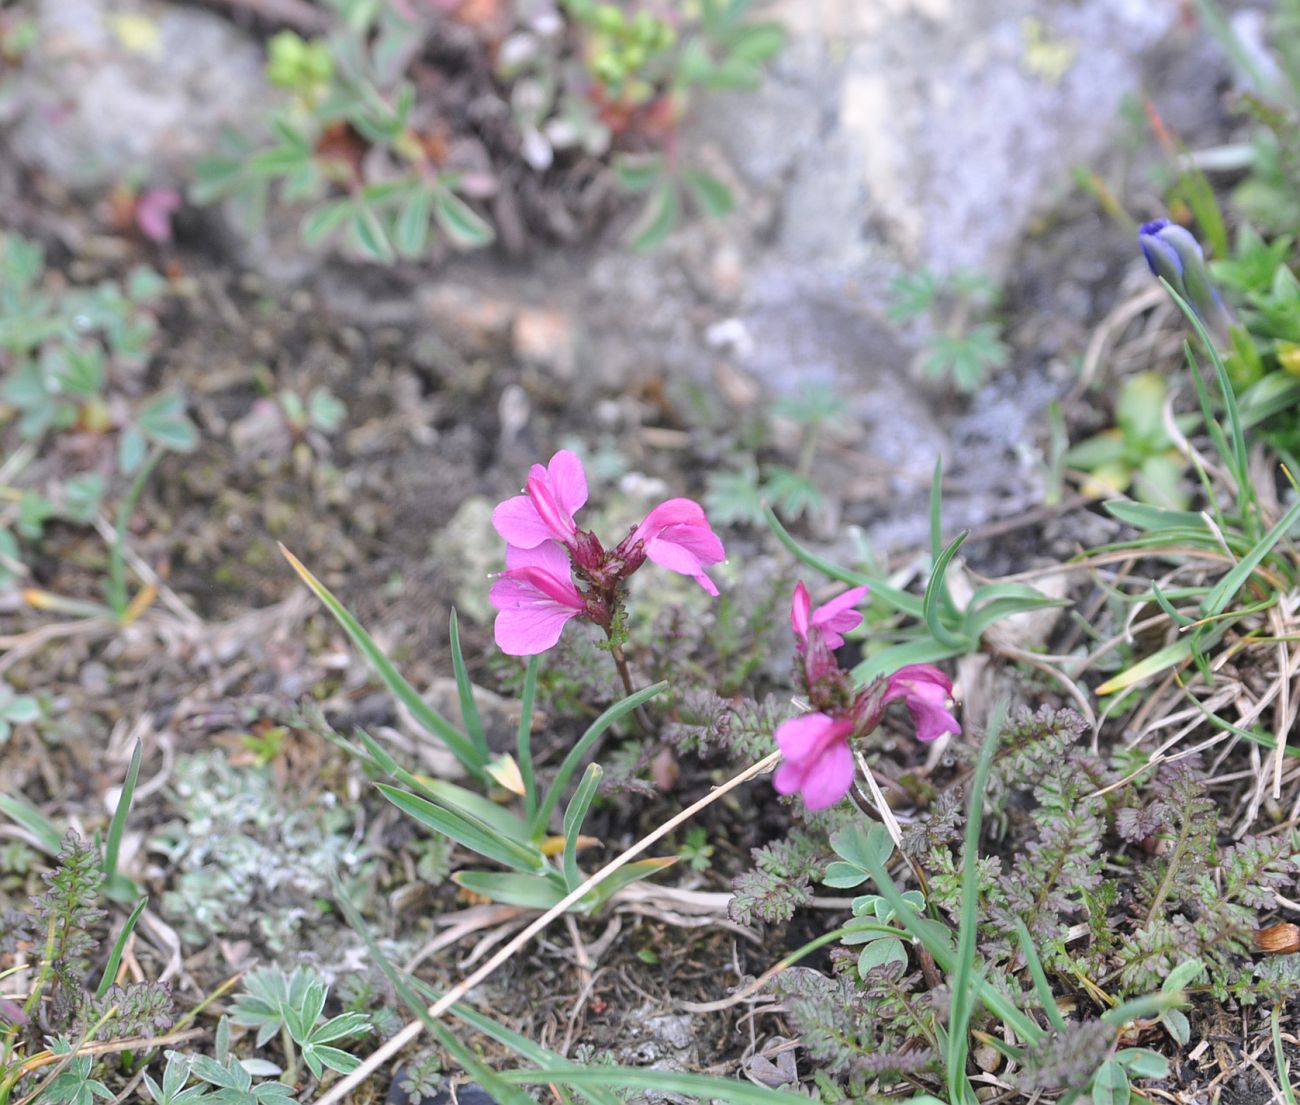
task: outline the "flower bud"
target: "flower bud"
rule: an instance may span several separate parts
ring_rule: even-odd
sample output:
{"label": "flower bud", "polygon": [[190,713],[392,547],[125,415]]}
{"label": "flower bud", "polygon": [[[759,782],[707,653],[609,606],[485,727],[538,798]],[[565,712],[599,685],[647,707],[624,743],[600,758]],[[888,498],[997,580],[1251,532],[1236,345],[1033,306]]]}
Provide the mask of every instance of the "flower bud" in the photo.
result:
{"label": "flower bud", "polygon": [[1202,249],[1194,236],[1184,228],[1164,218],[1142,224],[1139,230],[1139,242],[1151,272],[1158,277],[1163,277],[1192,308],[1205,324],[1218,344],[1225,344],[1233,320],[1209,277]]}

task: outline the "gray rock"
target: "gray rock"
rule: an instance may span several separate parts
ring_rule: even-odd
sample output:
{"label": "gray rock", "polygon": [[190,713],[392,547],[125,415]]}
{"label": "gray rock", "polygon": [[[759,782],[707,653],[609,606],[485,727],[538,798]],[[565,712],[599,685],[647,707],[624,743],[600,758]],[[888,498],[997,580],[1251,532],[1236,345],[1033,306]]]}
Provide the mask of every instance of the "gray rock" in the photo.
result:
{"label": "gray rock", "polygon": [[711,104],[704,127],[749,178],[760,184],[788,174],[778,247],[790,259],[842,265],[856,263],[882,243],[907,263],[945,270],[975,266],[1000,277],[1028,218],[1055,197],[1074,167],[1095,156],[1113,132],[1120,98],[1139,86],[1143,58],[1167,34],[1177,17],[1176,7],[1135,0],[1097,0],[1086,5],[1055,0],[990,0],[976,5],[950,0],[835,0],[817,5],[785,0],[772,10],[795,35],[770,85],[757,97],[734,97]]}
{"label": "gray rock", "polygon": [[21,161],[40,167],[71,188],[90,188],[137,176],[148,184],[185,182],[195,158],[212,150],[223,125],[243,127],[260,118],[266,100],[261,49],[227,22],[196,8],[137,0],[32,0],[39,29],[38,45],[22,67],[14,93],[18,115],[11,152]]}

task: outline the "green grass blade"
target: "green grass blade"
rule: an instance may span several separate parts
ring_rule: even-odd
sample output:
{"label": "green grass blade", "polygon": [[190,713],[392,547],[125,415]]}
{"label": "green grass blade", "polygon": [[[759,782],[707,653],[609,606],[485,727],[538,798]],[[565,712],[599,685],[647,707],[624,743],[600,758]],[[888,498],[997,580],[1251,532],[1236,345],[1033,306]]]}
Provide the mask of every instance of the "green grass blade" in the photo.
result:
{"label": "green grass blade", "polygon": [[861,662],[853,669],[852,674],[857,684],[863,686],[880,676],[890,674],[902,667],[918,663],[934,663],[962,655],[968,650],[945,646],[927,637],[889,647]]}
{"label": "green grass blade", "polygon": [[986,630],[998,621],[1028,612],[1052,608],[1062,608],[1072,605],[1069,599],[1056,599],[1040,594],[1036,597],[1002,597],[983,602],[972,601],[963,626],[964,632],[971,642],[978,642]]}
{"label": "green grass blade", "polygon": [[131,604],[127,594],[125,562],[125,544],[131,517],[147,482],[162,457],[162,449],[155,446],[132,482],[126,495],[119,505],[115,520],[114,537],[110,547],[108,575],[104,585],[106,598],[116,620],[122,622]]}
{"label": "green grass blade", "polygon": [[430,1017],[426,1006],[410,983],[409,977],[395,967],[383,953],[362,917],[348,897],[336,875],[332,875],[334,897],[350,927],[361,937],[376,964],[392,986],[399,999],[423,1023],[430,1034],[474,1080],[478,1082],[497,1105],[537,1105],[532,1098],[502,1080],[498,1074],[483,1064],[471,1049],[461,1042],[447,1026]]}
{"label": "green grass blade", "polygon": [[1201,608],[1203,616],[1213,617],[1223,613],[1229,603],[1246,583],[1255,570],[1296,523],[1300,518],[1300,500],[1298,500],[1240,561],[1233,569],[1223,576],[1206,597]]}
{"label": "green grass blade", "polygon": [[120,965],[126,944],[135,926],[147,905],[148,901],[147,896],[141,896],[128,918],[112,949],[96,991],[96,999],[103,999],[112,985]]}
{"label": "green grass blade", "polygon": [[828,577],[855,586],[865,585],[870,587],[873,596],[882,600],[899,611],[919,619],[923,617],[923,603],[918,597],[891,585],[879,577],[842,568],[802,547],[783,526],[769,506],[763,505],[763,514],[776,537],[798,560]]}
{"label": "green grass blade", "polygon": [[517,750],[517,762],[524,787],[525,816],[530,822],[536,811],[538,800],[536,780],[531,749],[531,741],[534,705],[541,658],[539,654],[529,658],[525,674],[520,704],[521,712],[518,731]]}
{"label": "green grass blade", "polygon": [[1102,509],[1117,519],[1145,531],[1158,531],[1173,528],[1188,528],[1209,531],[1202,516],[1198,512],[1172,510],[1130,500],[1115,499],[1102,502]]}
{"label": "green grass blade", "polygon": [[561,794],[583,758],[599,738],[616,722],[656,695],[667,686],[667,681],[661,681],[625,698],[606,709],[591,725],[563,760],[549,789],[530,823],[531,837],[537,839],[544,834],[551,814]]}
{"label": "green grass blade", "polygon": [[512,1084],[536,1085],[553,1084],[572,1087],[581,1090],[587,1088],[646,1090],[725,1102],[729,1105],[809,1105],[809,1097],[796,1092],[773,1089],[740,1079],[730,1079],[706,1075],[641,1067],[596,1066],[586,1068],[554,1069],[541,1071],[523,1070],[501,1072],[499,1077]]}
{"label": "green grass blade", "polygon": [[1186,638],[1181,638],[1162,648],[1108,680],[1096,688],[1095,693],[1099,696],[1109,695],[1126,689],[1170,667],[1186,662],[1192,655],[1192,642]]}
{"label": "green grass blade", "polygon": [[984,799],[988,778],[1007,708],[1004,698],[995,705],[970,785],[962,864],[960,911],[957,952],[950,978],[951,1002],[948,1023],[948,1047],[945,1058],[949,1098],[952,1103],[976,1100],[966,1072],[969,1047],[969,1024],[975,1008],[974,985],[979,902],[978,863]]}
{"label": "green grass blade", "polygon": [[449,639],[454,673],[464,728],[481,761],[486,764],[491,757],[487,743],[482,722],[464,660],[460,641],[457,612],[453,607],[449,621]]}
{"label": "green grass blade", "polygon": [[[903,897],[886,869],[884,862],[873,856],[866,856],[864,864],[882,897],[890,904],[899,923],[922,944],[945,974],[951,975],[955,969],[957,953],[952,943],[950,930],[944,924],[918,915]],[[1008,996],[977,973],[973,975],[973,991],[990,1012],[1007,1023],[1022,1040],[1032,1044],[1042,1039],[1044,1033],[1034,1020],[1021,1011]]]}
{"label": "green grass blade", "polygon": [[557,904],[566,894],[565,888],[541,874],[525,874],[514,872],[463,870],[453,874],[452,879],[458,885],[471,892],[504,904],[539,910],[547,910]]}
{"label": "green grass blade", "polygon": [[422,824],[485,857],[517,871],[534,874],[546,868],[545,859],[542,853],[508,838],[492,827],[466,814],[450,810],[390,785],[381,783],[376,785],[386,798],[406,814]]}
{"label": "green grass blade", "polygon": [[135,744],[118,802],[107,833],[104,860],[104,868],[107,884],[110,888],[116,879],[121,842],[133,799],[142,759],[142,744],[138,739]]}
{"label": "green grass blade", "polygon": [[[1239,494],[1253,499],[1246,455],[1247,448],[1236,398],[1226,366],[1199,315],[1162,276],[1160,281],[1199,336],[1214,366],[1225,410],[1228,416],[1232,447],[1231,460],[1234,475],[1238,480]],[[1189,345],[1186,351],[1195,376],[1199,379],[1199,373]],[[1225,464],[1230,459],[1225,455]]]}
{"label": "green grass blade", "polygon": [[966,651],[975,643],[962,635],[952,632],[943,622],[943,606],[947,595],[946,572],[950,563],[969,535],[969,531],[964,531],[940,552],[933,565],[923,599],[924,620],[933,638],[944,646]]}
{"label": "green grass blade", "polygon": [[[583,1069],[576,1064],[547,1049],[464,1003],[457,1003],[451,1007],[450,1012],[470,1027],[513,1051],[522,1058],[545,1070]],[[619,1099],[609,1091],[595,1087],[588,1087],[578,1091],[594,1105],[619,1105]],[[418,978],[410,978],[411,984],[430,1005],[442,998],[443,994]],[[560,1092],[567,1101],[568,1092],[560,1087]]]}
{"label": "green grass blade", "polygon": [[1280,1028],[1280,1007],[1275,1005],[1271,1012],[1270,1023],[1272,1044],[1277,1073],[1277,1079],[1283,1095],[1284,1105],[1298,1105],[1294,1088],[1291,1083],[1289,1064],[1283,1049]]}
{"label": "green grass blade", "polygon": [[1045,1015],[1053,1028],[1059,1031],[1065,1031],[1066,1025],[1055,999],[1041,961],[1033,944],[1031,935],[1022,919],[1016,918],[1016,931],[1021,950],[1029,969],[1036,993]]}
{"label": "green grass blade", "polygon": [[[942,456],[936,458],[932,479],[929,501],[929,528],[931,564],[937,565],[942,555]],[[958,613],[946,583],[946,579],[940,578],[939,603],[945,615],[955,618]]]}
{"label": "green grass blade", "polygon": [[50,856],[57,856],[61,846],[61,833],[57,825],[24,799],[6,794],[0,793],[0,811],[31,833],[42,849]]}
{"label": "green grass blade", "polygon": [[583,908],[589,912],[596,912],[621,889],[631,884],[651,877],[679,862],[676,856],[644,858],[625,865],[594,888],[582,900]]}
{"label": "green grass blade", "polygon": [[1274,82],[1259,66],[1252,51],[1246,47],[1229,21],[1214,0],[1195,0],[1203,24],[1238,69],[1260,93],[1276,95],[1278,91]]}
{"label": "green grass blade", "polygon": [[563,871],[567,891],[572,892],[584,880],[577,864],[578,836],[591,804],[597,792],[603,772],[598,764],[593,763],[588,766],[566,809],[563,820],[565,847],[563,858]]}
{"label": "green grass blade", "polygon": [[1185,628],[1193,623],[1193,620],[1176,609],[1172,604],[1169,597],[1162,591],[1158,584],[1152,581],[1152,595],[1157,604],[1173,623],[1181,628]]}
{"label": "green grass blade", "polygon": [[491,781],[485,769],[486,760],[481,758],[472,742],[432,708],[401,675],[358,621],[316,577],[281,544],[281,551],[302,580],[331,613],[392,694],[405,705],[412,715],[427,731],[443,740],[456,758],[470,773],[487,783]]}

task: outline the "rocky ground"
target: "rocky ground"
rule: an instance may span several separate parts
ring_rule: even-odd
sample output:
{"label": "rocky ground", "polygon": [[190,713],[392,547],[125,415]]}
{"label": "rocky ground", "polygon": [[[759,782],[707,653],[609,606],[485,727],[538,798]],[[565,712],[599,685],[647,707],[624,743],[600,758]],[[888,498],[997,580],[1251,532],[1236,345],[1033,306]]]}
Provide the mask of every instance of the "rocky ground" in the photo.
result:
{"label": "rocky ground", "polygon": [[[41,33],[37,54],[3,79],[0,224],[46,241],[59,266],[83,280],[145,258],[178,278],[152,380],[185,387],[204,442],[195,457],[168,459],[149,491],[135,548],[161,575],[169,601],[125,633],[48,625],[10,600],[2,612],[8,678],[57,702],[56,722],[37,740],[0,746],[4,780],[52,815],[93,830],[137,738],[152,748],[127,858],[166,889],[153,940],[189,998],[260,956],[345,956],[347,931],[311,918],[323,865],[338,863],[351,839],[375,844],[352,855],[355,878],[392,909],[393,930],[408,956],[431,938],[450,900],[402,877],[432,859],[362,788],[301,707],[313,697],[338,728],[371,725],[431,758],[286,570],[274,545],[283,540],[373,628],[418,686],[447,686],[446,609],[454,601],[466,617],[475,681],[506,690],[509,676],[489,658],[484,582],[495,553],[486,515],[533,461],[571,438],[617,459],[605,481],[616,514],[668,493],[702,495],[704,473],[736,456],[738,426],[775,398],[828,384],[844,399],[815,474],[825,500],[805,535],[842,556],[854,531],[885,555],[924,545],[933,461],[944,459],[945,529],[975,528],[971,562],[993,573],[1023,568],[1091,541],[1096,519],[1047,504],[1044,415],[1050,401],[1071,398],[1071,423],[1092,429],[1098,419],[1073,390],[1096,323],[1145,279],[1132,238],[1075,185],[1074,171],[1089,166],[1144,216],[1158,213],[1150,151],[1130,119],[1147,95],[1173,130],[1203,139],[1219,133],[1222,64],[1175,0],[988,0],[779,0],[792,39],[763,91],[710,102],[689,135],[700,159],[736,190],[738,213],[724,222],[689,221],[655,254],[632,256],[618,241],[624,210],[582,244],[470,255],[386,272],[301,251],[290,219],[244,239],[219,210],[184,207],[169,245],[122,240],[105,229],[102,203],[112,186],[176,187],[223,126],[255,119],[265,105],[258,5],[127,0],[32,0]],[[551,1047],[611,1049],[624,1061],[710,1066],[746,1053],[742,1006],[721,1016],[683,1016],[672,1001],[716,999],[719,980],[760,974],[778,949],[718,919],[694,929],[660,913],[622,916],[586,938],[606,951],[593,989],[560,939],[493,983],[497,1011]],[[1011,364],[969,399],[916,376],[925,327],[890,322],[884,289],[896,275],[919,268],[977,268],[1003,287]],[[213,746],[238,754],[241,737],[280,726],[291,732],[281,785],[296,836],[281,844]],[[266,407],[269,390],[327,387],[347,406],[343,429],[300,445]],[[718,893],[785,815],[745,820],[717,813],[713,871],[682,880],[691,888]],[[731,539],[730,583],[786,590],[790,570],[760,531],[741,526]],[[626,799],[625,817],[607,820],[611,848],[709,784],[715,763],[665,799]],[[41,586],[73,596],[97,585],[70,534],[37,567]],[[239,855],[212,866],[222,848],[192,828],[204,816]],[[314,794],[352,794],[357,810],[309,810]],[[777,425],[768,455],[792,456],[798,438]],[[629,967],[667,945],[652,983]],[[157,30],[144,44],[123,31],[138,16]],[[803,921],[773,939],[786,947],[808,938]],[[441,981],[456,977],[461,961],[441,956]],[[248,885],[272,861],[282,879]]]}

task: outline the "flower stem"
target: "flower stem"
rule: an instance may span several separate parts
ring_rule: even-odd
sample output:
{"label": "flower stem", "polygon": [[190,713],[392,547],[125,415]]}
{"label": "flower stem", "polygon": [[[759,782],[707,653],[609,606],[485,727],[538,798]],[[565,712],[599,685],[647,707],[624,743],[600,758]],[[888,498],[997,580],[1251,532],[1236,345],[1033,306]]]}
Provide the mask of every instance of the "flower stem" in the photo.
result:
{"label": "flower stem", "polygon": [[[626,694],[630,696],[636,693],[631,678],[629,666],[621,647],[613,642],[611,633],[610,638],[610,653],[616,666]],[[645,713],[643,707],[638,706],[632,713],[634,724],[640,736],[648,737],[652,731],[648,717]]]}

